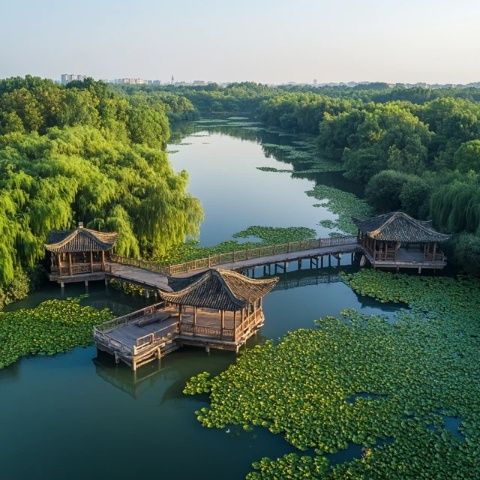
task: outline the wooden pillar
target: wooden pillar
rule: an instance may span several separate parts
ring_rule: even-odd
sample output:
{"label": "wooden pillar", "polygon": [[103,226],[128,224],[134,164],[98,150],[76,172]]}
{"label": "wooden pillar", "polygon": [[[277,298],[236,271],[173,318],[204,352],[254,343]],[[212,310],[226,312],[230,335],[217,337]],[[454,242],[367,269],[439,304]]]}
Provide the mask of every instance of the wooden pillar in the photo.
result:
{"label": "wooden pillar", "polygon": [[72,253],[68,252],[68,266],[69,274],[71,277],[72,273],[72,267],[71,254]]}
{"label": "wooden pillar", "polygon": [[102,249],[101,255],[102,271],[105,271],[105,253]]}
{"label": "wooden pillar", "polygon": [[194,337],[196,334],[196,329],[197,311],[197,307],[192,307],[194,308],[193,319],[193,323],[192,328]]}
{"label": "wooden pillar", "polygon": [[94,252],[90,251],[90,272],[93,273],[93,253]]}
{"label": "wooden pillar", "polygon": [[437,246],[437,242],[434,242],[433,247],[433,261],[435,261]]}
{"label": "wooden pillar", "polygon": [[236,309],[233,313],[233,341],[236,341]]}
{"label": "wooden pillar", "polygon": [[179,328],[179,333],[181,334],[182,315],[182,305],[178,305],[179,319],[179,324],[178,322]]}
{"label": "wooden pillar", "polygon": [[225,313],[223,309],[221,312],[221,338],[223,338],[224,325],[225,319]]}

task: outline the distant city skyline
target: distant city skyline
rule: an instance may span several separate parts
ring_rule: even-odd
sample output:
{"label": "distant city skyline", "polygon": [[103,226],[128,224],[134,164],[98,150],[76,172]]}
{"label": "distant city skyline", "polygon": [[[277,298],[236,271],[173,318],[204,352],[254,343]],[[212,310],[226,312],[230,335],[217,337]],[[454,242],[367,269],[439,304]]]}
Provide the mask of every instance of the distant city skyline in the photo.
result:
{"label": "distant city skyline", "polygon": [[246,0],[242,2],[177,0],[173,2],[146,0],[85,0],[81,3],[65,0],[19,1],[0,0],[0,78],[30,74],[58,80],[66,72],[102,79],[139,78],[170,83],[172,74],[177,82],[212,81],[218,82],[253,81],[272,84],[299,83],[316,84],[378,81],[390,83],[467,84],[480,81],[480,64],[476,61],[480,55],[480,2],[473,0],[403,0],[365,0],[361,2],[350,0]]}

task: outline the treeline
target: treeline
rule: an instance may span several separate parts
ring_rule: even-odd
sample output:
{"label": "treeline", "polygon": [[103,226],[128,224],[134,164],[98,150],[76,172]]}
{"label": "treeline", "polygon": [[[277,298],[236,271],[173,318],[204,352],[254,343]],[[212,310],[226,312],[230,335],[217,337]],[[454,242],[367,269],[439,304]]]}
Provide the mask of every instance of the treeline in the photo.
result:
{"label": "treeline", "polygon": [[170,134],[168,116],[170,106],[160,98],[147,98],[141,95],[127,96],[113,92],[105,84],[91,80],[72,83],[65,87],[37,78],[28,77],[0,81],[0,306],[26,292],[26,276],[44,255],[44,244],[49,230],[73,228],[79,220],[93,228],[118,231],[120,236],[116,250],[121,254],[131,256],[159,256],[172,246],[184,241],[186,236],[196,234],[203,214],[199,202],[187,193],[187,172],[176,174],[171,167],[164,150]]}
{"label": "treeline", "polygon": [[211,84],[203,86],[161,85],[145,85],[123,86],[121,89],[131,95],[141,92],[145,93],[149,95],[156,94],[171,94],[184,97],[190,101],[199,114],[206,116],[210,115],[226,113],[233,114],[242,114],[255,115],[262,100],[266,99],[277,93],[277,90],[265,85],[249,82],[242,82],[229,85],[225,87],[215,84]]}
{"label": "treeline", "polygon": [[472,87],[410,88],[402,86],[390,87],[385,84],[359,85],[355,87],[327,87],[315,88],[303,86],[270,87],[251,83],[241,83],[223,87],[216,85],[201,87],[163,86],[168,92],[186,96],[202,114],[225,112],[232,113],[240,112],[257,117],[270,126],[297,133],[308,133],[316,136],[320,155],[340,163],[347,177],[364,186],[367,200],[379,212],[401,209],[419,218],[431,218],[438,229],[456,234],[449,247],[453,260],[465,270],[479,274],[480,268],[480,89]]}

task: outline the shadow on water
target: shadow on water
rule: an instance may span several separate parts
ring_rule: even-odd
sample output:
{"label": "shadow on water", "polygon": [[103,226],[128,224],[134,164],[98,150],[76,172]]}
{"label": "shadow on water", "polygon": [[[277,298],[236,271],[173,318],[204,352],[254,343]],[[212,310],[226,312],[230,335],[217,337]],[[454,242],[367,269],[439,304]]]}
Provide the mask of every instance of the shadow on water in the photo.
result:
{"label": "shadow on water", "polygon": [[33,308],[47,300],[58,299],[62,300],[70,298],[80,298],[81,305],[88,305],[100,309],[107,308],[111,310],[114,314],[119,316],[143,307],[151,303],[152,299],[148,300],[140,296],[136,296],[128,295],[120,291],[113,288],[106,288],[103,281],[91,282],[87,290],[82,284],[68,284],[63,291],[56,284],[50,283],[46,283],[40,288],[30,294],[27,298],[5,306],[5,311],[10,311],[22,308]]}

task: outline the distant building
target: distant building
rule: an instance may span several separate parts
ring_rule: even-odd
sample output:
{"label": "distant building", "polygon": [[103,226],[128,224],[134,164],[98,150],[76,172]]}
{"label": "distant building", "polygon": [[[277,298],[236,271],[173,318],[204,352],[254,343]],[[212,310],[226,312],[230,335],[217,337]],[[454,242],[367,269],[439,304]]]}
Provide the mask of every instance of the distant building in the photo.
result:
{"label": "distant building", "polygon": [[144,79],[138,78],[119,78],[121,79],[116,79],[112,82],[116,84],[131,85],[142,85],[147,83]]}
{"label": "distant building", "polygon": [[61,85],[65,85],[73,81],[83,81],[87,78],[85,75],[71,74],[67,74],[65,73],[61,75]]}

